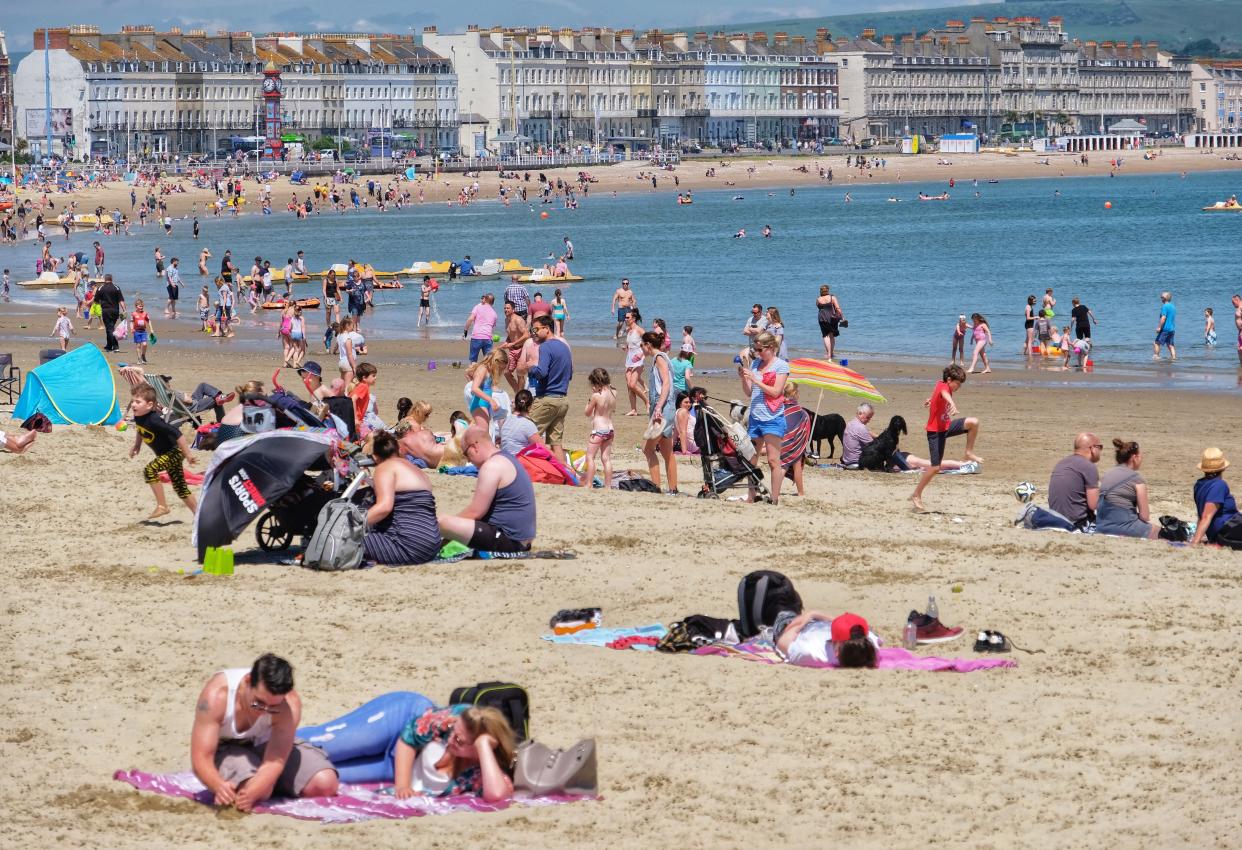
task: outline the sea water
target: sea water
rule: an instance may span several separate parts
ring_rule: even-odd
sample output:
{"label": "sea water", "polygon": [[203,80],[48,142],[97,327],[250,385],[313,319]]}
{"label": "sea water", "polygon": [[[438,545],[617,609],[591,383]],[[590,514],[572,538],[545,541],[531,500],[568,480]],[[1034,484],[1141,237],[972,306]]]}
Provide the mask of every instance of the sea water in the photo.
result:
{"label": "sea water", "polygon": [[[667,176],[659,189],[619,194],[595,190],[573,211],[550,205],[480,201],[466,207],[427,203],[397,211],[326,212],[302,221],[285,212],[234,218],[200,215],[202,239],[192,240],[190,221],[177,219],[171,238],[153,224],[125,239],[78,232],[66,243],[52,227],[54,252],[87,251],[97,237],[107,250],[107,266],[131,303],[140,294],[157,310],[164,303],[163,284],[154,277],[153,249],[180,258],[184,281],[180,306],[187,321],[196,321],[198,251],[209,246],[213,277],[226,247],[245,274],[257,254],[279,269],[301,249],[312,272],[352,258],[389,271],[423,260],[514,258],[538,267],[570,237],[577,255],[570,268],[588,280],[560,286],[568,304],[571,341],[608,341],[616,328],[610,301],[621,277],[630,278],[646,328],[661,316],[678,344],[686,323],[704,348],[731,349],[742,345],[741,329],[753,302],[780,309],[791,350],[822,354],[814,304],[821,284],[830,284],[850,322],[839,341],[841,356],[864,354],[946,359],[957,314],[982,313],[991,325],[997,362],[1019,361],[1026,296],[1054,288],[1057,325],[1069,324],[1070,297],[1081,297],[1101,321],[1093,330],[1097,363],[1144,365],[1149,361],[1162,290],[1171,290],[1178,308],[1177,343],[1183,368],[1233,369],[1237,362],[1230,295],[1242,288],[1237,269],[1242,214],[1203,213],[1200,208],[1239,191],[1237,172],[1061,179],[1054,163],[1047,178],[989,183],[986,167],[980,167],[977,181],[958,179],[948,202],[920,202],[916,195],[947,190],[946,182],[875,184],[865,179],[837,183],[788,190],[751,185],[738,167],[733,187],[694,193],[694,205],[678,205]],[[374,293],[377,310],[364,321],[369,335],[381,338],[456,335],[482,292],[496,294],[498,312],[506,280],[445,283],[436,295],[437,323],[430,331],[416,329],[418,283]],[[14,281],[32,278],[37,245],[0,248]],[[1215,308],[1221,345],[1213,351],[1203,345],[1203,308]],[[17,298],[49,306],[69,299],[68,291],[15,291]],[[318,294],[318,281],[294,286],[299,297]],[[550,301],[556,284],[531,285]],[[894,178],[900,165],[891,160],[885,177]]]}

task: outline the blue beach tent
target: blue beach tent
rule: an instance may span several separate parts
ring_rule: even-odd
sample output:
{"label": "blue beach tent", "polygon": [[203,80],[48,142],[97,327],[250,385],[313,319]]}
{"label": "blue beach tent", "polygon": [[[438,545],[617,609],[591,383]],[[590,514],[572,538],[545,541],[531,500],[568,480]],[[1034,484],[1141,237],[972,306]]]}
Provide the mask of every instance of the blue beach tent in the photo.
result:
{"label": "blue beach tent", "polygon": [[13,414],[14,419],[23,420],[37,412],[43,412],[53,424],[115,424],[121,420],[121,410],[117,403],[117,392],[113,374],[101,351],[92,343],[88,343],[38,367],[29,373]]}

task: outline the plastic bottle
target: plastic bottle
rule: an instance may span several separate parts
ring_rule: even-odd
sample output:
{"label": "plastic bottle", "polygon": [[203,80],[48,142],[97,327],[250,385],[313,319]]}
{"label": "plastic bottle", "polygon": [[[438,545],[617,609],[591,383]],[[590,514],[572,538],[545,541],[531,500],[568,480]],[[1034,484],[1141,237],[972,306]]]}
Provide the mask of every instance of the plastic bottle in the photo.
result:
{"label": "plastic bottle", "polygon": [[917,646],[917,626],[913,620],[907,620],[903,634],[903,646],[908,650],[914,650]]}
{"label": "plastic bottle", "polygon": [[926,611],[927,616],[933,619],[938,619],[938,606],[934,595],[930,595],[928,601]]}

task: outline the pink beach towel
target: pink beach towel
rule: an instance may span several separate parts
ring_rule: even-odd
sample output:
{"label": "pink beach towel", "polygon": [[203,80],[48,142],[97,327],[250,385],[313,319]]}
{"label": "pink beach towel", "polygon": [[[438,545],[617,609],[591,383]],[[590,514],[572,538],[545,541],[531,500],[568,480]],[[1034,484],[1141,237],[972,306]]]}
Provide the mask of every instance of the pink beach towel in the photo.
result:
{"label": "pink beach towel", "polygon": [[[1017,667],[1017,662],[1011,659],[991,658],[957,658],[923,657],[899,647],[890,647],[878,649],[878,669],[890,669],[969,672],[986,669]],[[735,646],[716,644],[694,650],[694,654],[741,658],[745,660],[769,664],[784,664],[784,661],[769,643],[753,642],[739,644]]]}
{"label": "pink beach towel", "polygon": [[[396,819],[463,812],[496,812],[511,806],[546,806],[599,798],[587,795],[552,795],[541,797],[517,797],[511,800],[491,803],[472,795],[466,795],[436,798],[418,797],[402,800],[380,791],[386,786],[376,784],[360,785],[341,784],[339,796],[332,798],[275,799],[256,805],[254,812],[281,815],[324,823],[351,823],[374,819]],[[192,772],[169,774],[154,774],[137,771],[117,771],[112,778],[131,785],[136,789],[166,796],[190,799],[211,806],[212,796]]]}

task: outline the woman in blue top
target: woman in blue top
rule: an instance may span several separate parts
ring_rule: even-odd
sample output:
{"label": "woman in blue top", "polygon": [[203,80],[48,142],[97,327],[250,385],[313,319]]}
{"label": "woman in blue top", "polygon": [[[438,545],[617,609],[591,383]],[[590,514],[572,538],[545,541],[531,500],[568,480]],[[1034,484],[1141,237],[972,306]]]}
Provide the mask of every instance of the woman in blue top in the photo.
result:
{"label": "woman in blue top", "polygon": [[[748,352],[743,351],[738,361],[738,372],[743,388],[750,396],[748,435],[754,442],[756,450],[760,455],[766,455],[771,474],[771,503],[777,504],[785,472],[780,460],[780,450],[786,427],[784,412],[784,390],[789,374],[789,365],[777,356],[779,342],[774,335],[764,332],[756,337],[753,345],[757,358],[747,370],[742,363]],[[747,500],[754,502],[756,495],[752,486]]]}
{"label": "woman in blue top", "polygon": [[1201,460],[1197,467],[1205,475],[1194,484],[1194,496],[1199,517],[1197,527],[1191,544],[1196,545],[1205,541],[1242,550],[1242,520],[1239,516],[1235,501],[1222,477],[1223,472],[1230,464],[1219,448],[1208,448],[1203,451]]}

